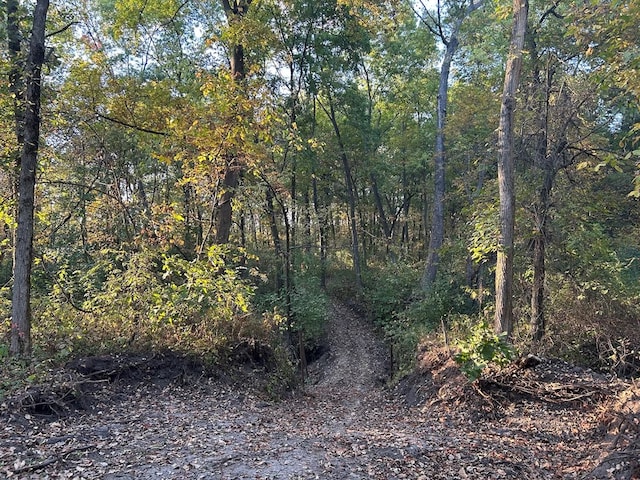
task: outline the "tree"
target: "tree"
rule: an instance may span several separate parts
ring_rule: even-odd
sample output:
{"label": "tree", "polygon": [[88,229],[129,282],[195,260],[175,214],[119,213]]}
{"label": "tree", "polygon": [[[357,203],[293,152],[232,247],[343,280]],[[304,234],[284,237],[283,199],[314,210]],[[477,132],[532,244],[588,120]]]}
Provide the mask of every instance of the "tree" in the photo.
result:
{"label": "tree", "polygon": [[[232,224],[233,209],[232,203],[241,175],[242,167],[237,154],[229,152],[227,156],[223,182],[223,191],[219,207],[216,236],[216,243],[228,243]],[[230,65],[231,81],[241,85],[244,80],[246,73],[244,47],[242,43],[235,43],[230,46]],[[247,13],[252,0],[222,0],[222,4],[230,26],[237,28]]]}
{"label": "tree", "polygon": [[45,59],[45,29],[49,0],[38,0],[33,15],[33,26],[24,76],[26,85],[24,127],[22,151],[20,159],[20,174],[18,188],[18,204],[16,240],[14,254],[14,279],[12,295],[12,308],[10,353],[15,356],[29,357],[31,350],[31,272],[33,257],[34,214],[36,173],[40,135],[41,70]]}
{"label": "tree", "polygon": [[603,89],[610,91],[612,84],[632,100],[628,101],[635,116],[627,126],[628,130],[627,135],[622,139],[628,158],[634,158],[636,162],[636,174],[631,195],[640,198],[640,123],[637,118],[638,112],[637,106],[640,101],[640,54],[638,50],[638,24],[640,20],[640,3],[634,0],[625,0],[618,2],[585,2],[577,1],[572,4],[570,34],[577,37],[578,43],[592,62],[592,75],[601,79]]}
{"label": "tree", "polygon": [[446,161],[446,150],[445,133],[449,86],[449,78],[453,59],[459,44],[459,32],[465,18],[482,6],[483,2],[470,0],[469,4],[465,1],[458,5],[450,5],[448,14],[452,17],[450,29],[447,35],[441,13],[441,0],[437,2],[437,17],[432,16],[425,8],[425,16],[420,19],[445,46],[445,52],[440,69],[436,114],[436,137],[434,159],[434,193],[432,209],[430,236],[426,263],[421,282],[422,290],[429,291],[436,279],[439,262],[440,250],[444,240],[444,206],[446,183],[445,179]]}
{"label": "tree", "polygon": [[522,60],[528,14],[528,0],[513,0],[513,7],[514,22],[511,36],[510,47],[506,65],[498,131],[498,174],[500,205],[499,213],[500,221],[500,231],[495,278],[496,298],[495,322],[494,327],[497,333],[505,333],[510,336],[513,329],[513,319],[512,300],[514,244],[515,202],[515,186],[513,125],[516,96],[522,65]]}

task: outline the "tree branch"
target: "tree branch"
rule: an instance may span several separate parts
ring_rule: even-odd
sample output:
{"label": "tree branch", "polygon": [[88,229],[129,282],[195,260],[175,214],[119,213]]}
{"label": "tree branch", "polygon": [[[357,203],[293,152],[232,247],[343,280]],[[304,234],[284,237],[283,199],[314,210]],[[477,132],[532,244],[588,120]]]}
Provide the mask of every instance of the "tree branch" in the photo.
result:
{"label": "tree branch", "polygon": [[80,22],[78,21],[72,21],[63,27],[55,31],[45,35],[45,39],[59,34],[62,33],[70,28],[75,25],[80,24]]}
{"label": "tree branch", "polygon": [[120,125],[139,131],[146,133],[163,136],[169,136],[169,133],[146,128],[133,124],[105,115],[96,112],[97,117],[107,120]]}

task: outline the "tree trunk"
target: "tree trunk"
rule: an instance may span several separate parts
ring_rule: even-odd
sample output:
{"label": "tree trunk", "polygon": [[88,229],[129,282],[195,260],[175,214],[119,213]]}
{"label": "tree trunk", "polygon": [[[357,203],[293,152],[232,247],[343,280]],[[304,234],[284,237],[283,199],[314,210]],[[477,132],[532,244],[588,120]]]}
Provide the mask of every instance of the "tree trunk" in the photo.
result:
{"label": "tree trunk", "polygon": [[326,210],[320,206],[317,182],[317,176],[314,171],[312,178],[313,198],[314,209],[319,227],[320,255],[320,283],[322,288],[326,290],[326,278],[327,248],[326,220],[327,220]]}
{"label": "tree trunk", "polygon": [[[221,244],[229,242],[233,216],[233,201],[241,174],[241,166],[237,154],[230,154],[227,159],[226,168],[223,183],[223,193],[220,206],[217,217],[216,243]],[[243,45],[239,44],[233,46],[230,61],[231,78],[233,82],[240,83],[244,81],[245,75],[245,64],[244,49]],[[230,24],[241,21],[247,12],[252,0],[235,0],[231,2],[228,0],[222,0],[222,4],[229,23]]]}
{"label": "tree trunk", "polygon": [[446,157],[445,138],[446,113],[448,100],[448,84],[452,59],[458,45],[457,34],[459,30],[455,28],[450,39],[446,44],[446,51],[441,68],[437,101],[437,118],[436,141],[434,160],[434,193],[432,209],[430,236],[426,264],[421,284],[423,290],[428,291],[432,288],[436,278],[439,264],[439,252],[442,246],[444,238],[444,200],[446,183],[445,178]]}
{"label": "tree trunk", "polygon": [[[279,233],[275,211],[273,203],[274,197],[272,189],[270,185],[267,185],[266,192],[266,204],[265,206],[268,219],[276,257],[279,262],[284,262],[284,257],[282,249],[282,244]],[[279,293],[284,286],[283,277],[284,273],[278,269],[276,273],[276,289]],[[282,265],[282,269],[284,270],[284,265]]]}
{"label": "tree trunk", "polygon": [[341,132],[336,117],[332,98],[330,94],[328,97],[329,103],[329,110],[325,110],[333,127],[340,150],[340,154],[342,162],[347,192],[348,204],[348,212],[350,229],[352,244],[352,255],[353,265],[356,287],[358,293],[362,293],[363,289],[361,270],[361,264],[357,223],[356,206],[356,192],[353,180],[350,163],[346,152],[346,148],[342,139]]}
{"label": "tree trunk", "polygon": [[534,94],[538,105],[536,122],[538,129],[534,138],[534,167],[542,170],[543,182],[538,190],[533,213],[534,228],[532,265],[533,269],[530,322],[531,336],[534,341],[540,341],[544,335],[545,327],[544,301],[545,291],[545,257],[547,237],[547,221],[551,191],[555,175],[554,161],[548,157],[549,139],[549,109],[550,91],[553,74],[551,70],[547,69],[544,82],[535,38],[537,33],[534,29],[527,37],[532,66],[532,71]]}
{"label": "tree trunk", "polygon": [[235,157],[231,157],[227,164],[223,184],[223,191],[217,217],[216,243],[221,244],[228,243],[233,219],[233,208],[232,204],[236,189],[239,183],[240,170]]}
{"label": "tree trunk", "polygon": [[459,44],[458,36],[463,20],[474,11],[482,6],[483,1],[476,2],[472,1],[461,15],[454,20],[448,41],[444,36],[441,23],[429,27],[433,32],[438,34],[446,49],[440,72],[437,102],[437,113],[436,138],[434,158],[434,194],[433,199],[429,243],[425,268],[421,281],[421,286],[424,291],[430,291],[436,279],[440,259],[439,255],[444,239],[444,206],[446,183],[445,173],[446,167],[446,150],[445,133],[448,96],[449,79],[452,61]]}
{"label": "tree trunk", "polygon": [[506,333],[509,338],[513,330],[512,289],[513,281],[514,234],[515,212],[515,193],[514,188],[515,182],[513,144],[513,123],[515,104],[515,97],[519,82],[522,63],[522,55],[527,24],[528,8],[528,0],[513,0],[514,22],[511,38],[510,49],[506,67],[498,132],[498,175],[500,206],[499,212],[500,222],[500,233],[495,276],[496,290],[496,307],[494,328],[497,333]]}
{"label": "tree trunk", "polygon": [[31,272],[33,255],[34,203],[37,161],[40,131],[41,71],[45,55],[45,27],[49,0],[38,0],[33,14],[33,26],[25,75],[27,88],[26,95],[26,106],[24,122],[24,142],[21,155],[18,200],[18,211],[16,241],[14,253],[14,282],[12,294],[12,310],[10,352],[12,356],[27,357],[31,354],[31,311],[30,307],[31,281]]}
{"label": "tree trunk", "polygon": [[392,239],[392,229],[385,212],[384,207],[377,183],[377,179],[373,171],[370,175],[372,190],[380,224],[385,240],[386,253],[390,254],[390,246]]}
{"label": "tree trunk", "polygon": [[533,259],[533,275],[531,305],[531,334],[534,341],[540,341],[544,335],[545,327],[544,303],[545,261],[545,255],[547,231],[547,212],[551,185],[547,183],[546,179],[549,175],[545,175],[545,185],[540,189],[534,217],[536,231],[534,236]]}

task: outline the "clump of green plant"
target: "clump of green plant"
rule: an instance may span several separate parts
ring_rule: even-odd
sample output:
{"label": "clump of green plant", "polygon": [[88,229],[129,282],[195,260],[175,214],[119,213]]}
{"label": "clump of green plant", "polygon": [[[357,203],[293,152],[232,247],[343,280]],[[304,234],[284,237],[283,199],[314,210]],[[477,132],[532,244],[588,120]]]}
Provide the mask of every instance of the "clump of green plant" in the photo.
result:
{"label": "clump of green plant", "polygon": [[411,302],[411,298],[415,289],[419,282],[419,271],[412,266],[404,264],[393,264],[378,268],[372,268],[365,273],[365,290],[364,295],[368,308],[375,323],[382,327],[395,316],[404,311]]}
{"label": "clump of green plant", "polygon": [[327,295],[321,288],[317,278],[310,275],[302,274],[296,280],[296,284],[292,296],[292,311],[295,321],[294,328],[298,329],[302,329],[305,341],[310,348],[317,345],[324,332],[329,309],[329,301]]}
{"label": "clump of green plant", "polygon": [[422,338],[441,328],[441,320],[453,315],[472,312],[474,306],[468,296],[452,277],[439,279],[427,294],[416,290],[420,280],[420,270],[410,265],[397,264],[370,271],[366,284],[365,297],[370,312],[376,325],[383,334],[392,351],[394,369],[401,374],[413,368],[415,363],[416,348]]}
{"label": "clump of green plant", "polygon": [[[231,250],[226,246],[214,245],[200,258],[192,260],[154,250],[143,250],[139,252],[105,252],[103,261],[87,272],[79,272],[60,279],[56,285],[63,285],[74,292],[75,302],[69,301],[69,295],[54,287],[47,302],[37,305],[36,313],[38,318],[34,329],[36,341],[52,354],[63,348],[72,352],[91,352],[129,350],[172,350],[215,357],[222,360],[226,351],[245,338],[259,338],[267,335],[262,317],[251,309],[254,287],[241,259],[245,252]],[[99,266],[99,275],[94,271]]]}
{"label": "clump of green plant", "polygon": [[513,347],[507,342],[504,334],[496,334],[485,321],[483,321],[472,327],[468,338],[458,343],[459,352],[455,356],[455,361],[459,364],[462,371],[471,381],[478,379],[486,367],[492,364],[502,367],[507,365],[516,357],[516,353]]}

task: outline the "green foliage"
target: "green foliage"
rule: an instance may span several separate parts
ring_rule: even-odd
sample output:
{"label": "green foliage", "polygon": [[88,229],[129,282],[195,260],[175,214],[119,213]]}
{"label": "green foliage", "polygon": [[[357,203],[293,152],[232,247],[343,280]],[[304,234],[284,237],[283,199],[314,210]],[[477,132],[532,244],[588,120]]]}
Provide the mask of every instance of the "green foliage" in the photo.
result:
{"label": "green foliage", "polygon": [[[69,350],[168,349],[207,355],[222,359],[228,349],[245,337],[264,337],[269,334],[262,320],[251,312],[250,303],[254,289],[242,264],[243,251],[234,252],[226,247],[215,245],[208,249],[205,257],[190,261],[178,256],[150,250],[132,253],[106,251],[104,260],[85,272],[76,272],[69,278],[64,270],[59,271],[58,288],[53,288],[49,299],[36,314],[39,318],[35,335],[49,351]],[[71,279],[76,282],[75,288],[85,293],[75,292],[72,297],[85,299],[74,304],[66,290],[70,285]]]}
{"label": "green foliage", "polygon": [[[315,264],[312,258],[305,258],[300,260],[301,265],[293,273],[293,286],[290,297],[291,327],[294,331],[302,330],[306,346],[312,348],[318,346],[325,332],[325,326],[330,307],[330,302],[327,293],[321,288],[318,271],[319,266]],[[276,312],[280,319],[279,324],[282,329],[289,325],[284,317],[287,313],[286,294],[285,290],[277,291],[273,290],[273,285],[268,285],[269,289],[263,289],[257,294],[253,303],[258,310],[264,312]]]}
{"label": "green foliage", "polygon": [[419,272],[416,266],[398,263],[376,268],[372,268],[366,272],[364,280],[365,286],[365,300],[375,324],[383,325],[405,310],[410,303],[414,291],[419,281]]}
{"label": "green foliage", "polygon": [[516,353],[512,346],[505,340],[506,334],[499,335],[494,332],[487,323],[483,321],[472,328],[468,338],[458,344],[459,351],[454,358],[468,378],[473,381],[479,378],[485,368],[491,364],[497,365],[502,367],[510,363],[515,358]]}
{"label": "green foliage", "polygon": [[318,344],[325,331],[326,320],[329,313],[329,300],[326,294],[320,286],[318,278],[313,275],[303,274],[296,277],[295,287],[291,298],[292,304],[292,311],[295,321],[293,327],[297,329],[302,329],[304,334],[305,342],[312,347]]}
{"label": "green foliage", "polygon": [[396,264],[370,271],[365,282],[365,298],[374,321],[393,350],[393,361],[396,369],[401,372],[412,368],[414,363],[416,348],[421,338],[440,328],[441,321],[451,315],[469,312],[473,307],[468,295],[450,279],[437,281],[432,290],[427,294],[415,291],[419,282],[421,270],[411,265]]}

